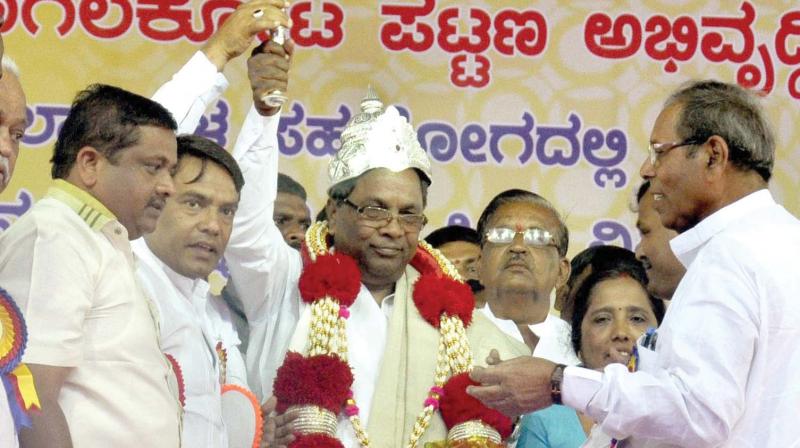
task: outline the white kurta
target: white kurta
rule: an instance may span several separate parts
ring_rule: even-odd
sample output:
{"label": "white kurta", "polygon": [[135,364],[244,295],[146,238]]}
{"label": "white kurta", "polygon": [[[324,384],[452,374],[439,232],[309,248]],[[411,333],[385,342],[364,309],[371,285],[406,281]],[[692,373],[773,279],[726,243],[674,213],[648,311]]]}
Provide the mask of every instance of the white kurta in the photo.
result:
{"label": "white kurta", "polygon": [[621,438],[631,435],[660,442],[660,446],[711,447],[791,447],[800,444],[799,410],[800,405],[800,352],[796,345],[800,337],[800,279],[796,259],[800,251],[800,222],[774,201],[768,190],[761,190],[723,208],[671,241],[672,249],[688,270],[678,287],[660,329],[654,359],[642,364],[642,371],[631,374],[621,365],[610,365],[601,373],[573,367],[566,368],[563,389],[563,402],[597,419],[606,433]]}
{"label": "white kurta", "polygon": [[[301,301],[297,284],[302,268],[302,264],[299,252],[287,245],[272,219],[272,210],[277,191],[278,153],[277,140],[277,118],[260,117],[252,108],[245,122],[265,122],[274,127],[274,134],[253,132],[258,126],[246,124],[235,145],[234,154],[245,176],[245,183],[226,255],[233,282],[241,297],[250,328],[250,340],[246,358],[249,375],[256,394],[262,401],[272,395],[272,385],[277,370],[282,363],[301,315],[306,306]],[[368,424],[370,408],[385,345],[388,325],[387,317],[363,284],[357,299],[351,308],[347,328],[349,351],[349,362],[354,372],[353,390],[364,426]],[[342,416],[338,434],[345,446],[355,446],[357,440],[351,424]]]}
{"label": "white kurta", "polygon": [[[162,349],[176,358],[183,371],[186,399],[183,433],[185,447],[227,447],[228,443],[221,407],[221,382],[248,387],[244,360],[238,349],[240,342],[227,307],[221,299],[211,294],[206,280],[187,278],[175,272],[155,256],[142,238],[132,243],[135,254],[140,260],[137,273],[144,286],[159,308]],[[195,130],[204,112],[228,88],[228,82],[202,52],[197,52],[177,73],[154,94],[154,99],[170,111],[178,122],[178,133],[190,133]],[[224,367],[217,351],[218,345],[227,353]],[[251,129],[245,132],[259,132]]]}
{"label": "white kurta", "polygon": [[132,242],[133,251],[137,258],[137,275],[143,288],[158,308],[162,350],[175,358],[181,367],[185,389],[185,401],[183,423],[183,447],[214,447],[227,448],[228,440],[221,409],[221,373],[223,366],[217,351],[218,344],[228,354],[225,362],[226,382],[246,386],[243,360],[238,351],[239,341],[228,315],[228,321],[212,303],[216,298],[209,293],[209,284],[204,280],[187,278],[172,270],[152,253],[143,238]]}
{"label": "white kurta", "polygon": [[107,216],[89,195],[62,181],[57,181],[58,188],[53,188],[22,217],[0,236],[0,282],[18,303],[26,319],[29,338],[23,362],[70,368],[57,399],[67,422],[73,443],[76,447],[112,447],[116,448],[175,447],[179,445],[180,413],[174,378],[168,364],[159,347],[157,330],[151,306],[135,278],[133,257],[125,229],[118,221]]}
{"label": "white kurta", "polygon": [[[1,384],[0,387],[0,447],[17,448],[19,445],[14,423],[9,406],[5,389]],[[0,326],[0,331],[2,331],[1,324]]]}

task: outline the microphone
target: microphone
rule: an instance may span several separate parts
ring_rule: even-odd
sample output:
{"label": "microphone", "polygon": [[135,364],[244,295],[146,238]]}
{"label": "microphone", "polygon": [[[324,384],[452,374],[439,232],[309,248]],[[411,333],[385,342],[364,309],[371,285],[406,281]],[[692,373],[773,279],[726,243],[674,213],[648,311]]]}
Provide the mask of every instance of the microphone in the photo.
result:
{"label": "microphone", "polygon": [[[280,90],[276,89],[266,94],[261,97],[262,102],[268,106],[273,107],[280,107],[288,100],[287,96]],[[273,32],[270,40],[282,46],[290,36],[290,30],[286,27],[282,26],[278,26]],[[253,12],[253,17],[259,18],[265,14],[263,10],[259,9]]]}

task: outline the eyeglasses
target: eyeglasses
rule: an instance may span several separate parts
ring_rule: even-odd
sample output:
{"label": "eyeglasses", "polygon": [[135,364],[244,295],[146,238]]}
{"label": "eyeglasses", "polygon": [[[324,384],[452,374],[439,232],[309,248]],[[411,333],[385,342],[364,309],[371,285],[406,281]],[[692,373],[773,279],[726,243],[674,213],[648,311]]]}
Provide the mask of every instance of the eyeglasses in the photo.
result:
{"label": "eyeglasses", "polygon": [[649,160],[651,165],[655,165],[658,160],[658,158],[667,152],[673,149],[685,146],[696,145],[703,142],[702,140],[692,137],[681,142],[649,143],[648,148]]}
{"label": "eyeglasses", "polygon": [[359,206],[346,198],[340,201],[340,202],[352,207],[367,226],[374,228],[379,228],[388,225],[394,217],[404,230],[408,232],[419,231],[427,222],[427,217],[423,214],[402,213],[394,214],[389,210],[385,208],[376,206]]}
{"label": "eyeglasses", "polygon": [[511,244],[518,233],[523,235],[523,243],[528,246],[539,247],[556,246],[554,235],[547,230],[539,228],[530,228],[523,231],[518,231],[508,228],[499,227],[490,229],[485,233],[485,237],[488,242],[495,244]]}

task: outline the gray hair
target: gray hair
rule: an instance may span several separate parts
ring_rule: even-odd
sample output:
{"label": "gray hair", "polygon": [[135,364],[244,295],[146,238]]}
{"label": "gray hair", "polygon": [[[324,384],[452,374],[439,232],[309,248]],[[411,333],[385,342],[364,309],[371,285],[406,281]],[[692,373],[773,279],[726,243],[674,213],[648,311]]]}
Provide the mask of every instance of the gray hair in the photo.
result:
{"label": "gray hair", "polygon": [[729,159],[734,166],[744,170],[755,170],[766,182],[770,179],[774,163],[775,145],[774,135],[755,94],[737,85],[711,80],[689,81],[667,99],[664,108],[674,105],[682,106],[677,120],[676,131],[681,140],[692,139],[705,140],[714,135],[722,137],[730,148]]}
{"label": "gray hair", "polygon": [[20,71],[18,66],[13,59],[6,55],[2,56],[2,69],[13,74],[18,78],[20,77]]}
{"label": "gray hair", "polygon": [[506,204],[513,203],[529,203],[543,208],[551,212],[558,222],[558,233],[555,237],[558,252],[561,257],[565,257],[567,253],[569,245],[569,231],[561,215],[549,201],[540,195],[530,191],[519,189],[510,189],[496,195],[489,203],[483,211],[479,218],[477,225],[477,230],[481,239],[481,246],[485,245],[487,228],[489,222],[500,207]]}

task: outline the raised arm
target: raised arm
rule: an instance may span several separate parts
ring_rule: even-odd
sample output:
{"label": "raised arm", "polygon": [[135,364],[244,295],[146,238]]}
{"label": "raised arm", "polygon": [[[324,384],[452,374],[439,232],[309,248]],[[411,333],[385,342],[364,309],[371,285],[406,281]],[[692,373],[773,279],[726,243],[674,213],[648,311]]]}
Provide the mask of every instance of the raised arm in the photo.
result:
{"label": "raised arm", "polygon": [[[280,9],[287,7],[283,0],[253,0],[239,5],[218,30],[206,43],[170,80],[159,88],[152,97],[171,112],[178,123],[178,134],[190,134],[194,132],[203,114],[222,94],[228,88],[228,82],[222,72],[227,63],[247,50],[253,43],[255,36],[262,31],[274,29],[277,25],[288,26],[288,18]],[[255,13],[262,10],[261,14]]]}
{"label": "raised arm", "polygon": [[265,319],[284,296],[286,288],[292,287],[292,279],[296,279],[301,266],[299,253],[285,243],[280,232],[272,219],[273,207],[277,192],[278,152],[277,134],[279,118],[278,109],[266,106],[260,100],[261,96],[273,90],[287,91],[289,66],[294,44],[290,41],[283,46],[270,42],[263,43],[248,61],[248,72],[254,97],[254,104],[246,118],[244,126],[237,140],[233,153],[242,170],[245,180],[234,225],[225,256],[234,283],[242,301],[245,313],[250,323]]}

